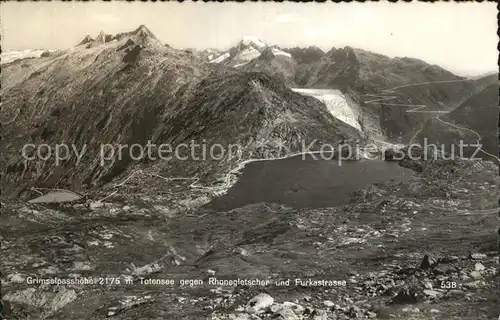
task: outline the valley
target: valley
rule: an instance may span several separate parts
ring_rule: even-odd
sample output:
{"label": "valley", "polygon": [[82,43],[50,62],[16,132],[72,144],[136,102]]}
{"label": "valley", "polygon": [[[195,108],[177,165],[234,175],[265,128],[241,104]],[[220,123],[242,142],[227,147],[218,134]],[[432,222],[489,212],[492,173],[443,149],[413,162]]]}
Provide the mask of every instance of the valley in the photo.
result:
{"label": "valley", "polygon": [[[248,35],[228,50],[177,49],[161,41],[145,25],[113,35],[102,32],[96,37],[88,36],[69,49],[2,53],[2,108],[0,112],[2,143],[1,208],[2,300],[6,319],[205,319],[217,320],[278,319],[286,320],[367,319],[494,319],[500,312],[498,301],[498,243],[496,227],[498,204],[498,73],[475,79],[458,76],[442,68],[414,58],[394,58],[348,46],[324,51],[316,47],[282,48]],[[481,159],[468,159],[472,153],[450,159],[434,154],[424,159],[410,158],[409,145],[425,141],[447,145],[481,142]],[[57,159],[32,152],[28,161],[22,151],[26,144],[54,146],[63,142],[83,152],[77,158]],[[182,147],[183,157],[168,149],[169,159],[152,159],[148,153],[133,157],[134,148],[151,143],[154,154],[161,154],[161,146]],[[123,147],[124,155],[101,151],[103,145]],[[336,149],[335,156],[324,160],[325,145]],[[32,279],[66,280],[57,286]],[[364,149],[344,155],[342,146]],[[402,159],[380,158],[401,151]],[[210,156],[198,159],[194,151]]]}

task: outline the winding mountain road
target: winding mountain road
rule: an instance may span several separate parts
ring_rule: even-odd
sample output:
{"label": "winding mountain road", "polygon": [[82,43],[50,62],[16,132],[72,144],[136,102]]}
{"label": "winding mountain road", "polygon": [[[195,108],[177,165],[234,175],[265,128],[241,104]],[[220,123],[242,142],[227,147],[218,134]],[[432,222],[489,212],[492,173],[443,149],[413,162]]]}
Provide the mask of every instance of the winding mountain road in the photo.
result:
{"label": "winding mountain road", "polygon": [[[387,89],[382,90],[380,94],[366,94],[366,96],[377,98],[370,100],[364,102],[368,104],[372,103],[377,103],[386,105],[408,107],[415,107],[412,109],[404,111],[407,113],[417,112],[422,113],[428,113],[447,114],[449,111],[437,111],[433,110],[427,111],[419,110],[428,107],[427,105],[419,104],[408,104],[388,103],[384,101],[389,101],[397,98],[395,90],[402,88],[408,87],[425,85],[430,84],[475,81],[470,79],[461,79],[459,80],[448,80],[440,81],[424,82],[420,83],[403,85]],[[465,127],[461,127],[448,122],[441,119],[439,115],[434,118],[439,121],[456,129],[470,131],[478,137],[476,144],[481,145],[481,140],[482,138],[479,133],[471,129]],[[486,151],[481,148],[478,149],[485,154],[494,158],[500,163],[500,158]],[[412,137],[409,142],[410,145],[418,134],[422,131],[424,126],[422,126]]]}

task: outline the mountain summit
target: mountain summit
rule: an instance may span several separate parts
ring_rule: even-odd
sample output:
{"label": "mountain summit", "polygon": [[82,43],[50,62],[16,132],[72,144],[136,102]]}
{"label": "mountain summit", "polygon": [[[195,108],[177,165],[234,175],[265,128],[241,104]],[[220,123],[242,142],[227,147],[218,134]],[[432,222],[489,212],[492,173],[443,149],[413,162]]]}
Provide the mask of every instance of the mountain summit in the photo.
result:
{"label": "mountain summit", "polygon": [[158,40],[154,34],[144,25],[143,24],[138,27],[138,28],[131,32],[135,35],[142,37],[149,37]]}
{"label": "mountain summit", "polygon": [[149,38],[153,39],[158,40],[156,36],[144,25],[140,25],[140,26],[132,31],[117,34],[113,38],[119,41],[124,38],[129,37],[137,36],[141,38]]}
{"label": "mountain summit", "polygon": [[113,39],[114,40],[120,41],[126,38],[131,39],[135,44],[143,46],[154,46],[159,48],[163,46],[156,36],[144,25],[140,25],[139,27],[132,31],[116,34]]}
{"label": "mountain summit", "polygon": [[111,34],[106,34],[102,29],[95,38],[93,38],[89,35],[87,35],[79,42],[77,46],[86,45],[86,48],[89,48],[107,43],[113,40],[114,38]]}
{"label": "mountain summit", "polygon": [[109,34],[106,34],[102,29],[94,41],[99,44],[104,44],[113,40],[113,36]]}

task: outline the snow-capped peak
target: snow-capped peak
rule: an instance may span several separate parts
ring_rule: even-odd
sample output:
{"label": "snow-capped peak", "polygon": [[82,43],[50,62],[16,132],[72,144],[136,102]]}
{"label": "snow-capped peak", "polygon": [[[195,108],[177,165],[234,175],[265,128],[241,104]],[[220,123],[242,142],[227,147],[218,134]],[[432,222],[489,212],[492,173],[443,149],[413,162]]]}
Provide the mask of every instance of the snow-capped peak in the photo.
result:
{"label": "snow-capped peak", "polygon": [[253,44],[258,47],[261,48],[265,47],[268,45],[263,41],[261,40],[256,37],[252,36],[244,36],[242,40],[242,44],[245,45],[249,45]]}

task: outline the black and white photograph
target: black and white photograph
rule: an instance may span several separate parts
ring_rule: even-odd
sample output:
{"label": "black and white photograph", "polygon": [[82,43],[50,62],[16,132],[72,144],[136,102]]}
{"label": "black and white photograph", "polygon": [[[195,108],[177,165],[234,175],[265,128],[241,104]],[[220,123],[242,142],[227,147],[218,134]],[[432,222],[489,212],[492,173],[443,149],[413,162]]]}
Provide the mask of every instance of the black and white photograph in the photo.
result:
{"label": "black and white photograph", "polygon": [[0,5],[1,54],[0,99],[0,270],[1,288],[0,319],[95,320],[334,320],[339,319],[456,320],[500,319],[499,80],[497,2],[245,2],[7,1]]}

